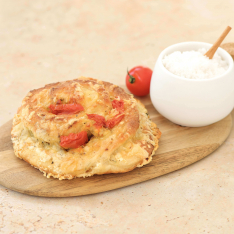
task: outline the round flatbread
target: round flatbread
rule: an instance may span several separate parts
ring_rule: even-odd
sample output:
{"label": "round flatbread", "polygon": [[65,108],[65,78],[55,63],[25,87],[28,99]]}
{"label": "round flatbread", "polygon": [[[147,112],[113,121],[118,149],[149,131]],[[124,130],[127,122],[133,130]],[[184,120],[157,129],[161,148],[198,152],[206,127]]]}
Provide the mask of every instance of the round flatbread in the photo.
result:
{"label": "round flatbread", "polygon": [[[122,173],[130,171],[137,167],[140,167],[150,162],[154,153],[158,147],[158,140],[161,134],[155,123],[150,120],[143,104],[135,99],[121,88],[110,83],[90,78],[82,77],[78,79],[46,85],[45,87],[30,91],[23,100],[22,104],[14,118],[12,132],[12,139],[15,155],[29,163],[36,168],[43,172],[45,176],[63,179],[71,179],[77,177],[84,177],[91,176],[95,174]],[[73,144],[80,133],[84,133],[87,135],[84,141],[79,145],[80,139]]]}

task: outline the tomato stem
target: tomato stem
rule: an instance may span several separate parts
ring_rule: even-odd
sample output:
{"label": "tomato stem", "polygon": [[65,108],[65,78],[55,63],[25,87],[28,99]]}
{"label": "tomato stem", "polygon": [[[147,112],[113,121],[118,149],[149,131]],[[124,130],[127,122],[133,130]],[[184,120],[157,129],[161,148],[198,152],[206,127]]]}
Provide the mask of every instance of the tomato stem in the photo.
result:
{"label": "tomato stem", "polygon": [[129,81],[132,85],[135,81],[135,78],[131,75],[130,74],[128,70],[127,69],[127,73],[129,77]]}

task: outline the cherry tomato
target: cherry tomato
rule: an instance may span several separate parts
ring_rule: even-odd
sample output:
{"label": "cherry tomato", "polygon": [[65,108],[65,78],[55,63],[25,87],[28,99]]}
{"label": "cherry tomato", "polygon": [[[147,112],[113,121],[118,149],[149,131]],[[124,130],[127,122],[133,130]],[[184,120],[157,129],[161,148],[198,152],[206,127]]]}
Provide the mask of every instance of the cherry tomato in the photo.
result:
{"label": "cherry tomato", "polygon": [[87,114],[88,118],[95,121],[96,123],[93,125],[99,128],[103,126],[105,126],[105,124],[106,122],[104,117],[100,115],[96,114]]}
{"label": "cherry tomato", "polygon": [[67,136],[61,136],[60,139],[60,146],[67,149],[68,148],[77,148],[84,144],[88,142],[88,139],[87,132],[83,131],[80,132],[76,134],[74,133],[72,133]]}
{"label": "cherry tomato", "polygon": [[83,106],[80,104],[76,104],[72,103],[74,104],[62,104],[50,105],[49,108],[53,114],[57,115],[66,114],[75,114],[79,112],[84,110]]}
{"label": "cherry tomato", "polygon": [[118,115],[120,116],[117,115],[112,118],[106,121],[106,127],[110,129],[111,129],[119,123],[120,123],[123,118],[124,118],[124,115]]}
{"label": "cherry tomato", "polygon": [[112,102],[112,106],[113,108],[118,110],[120,112],[124,112],[124,101],[122,100],[115,100],[113,101]]}
{"label": "cherry tomato", "polygon": [[138,96],[144,96],[149,94],[150,88],[150,83],[152,74],[152,70],[149,68],[141,66],[137,66],[128,71],[126,78],[126,85],[130,92],[135,95]]}

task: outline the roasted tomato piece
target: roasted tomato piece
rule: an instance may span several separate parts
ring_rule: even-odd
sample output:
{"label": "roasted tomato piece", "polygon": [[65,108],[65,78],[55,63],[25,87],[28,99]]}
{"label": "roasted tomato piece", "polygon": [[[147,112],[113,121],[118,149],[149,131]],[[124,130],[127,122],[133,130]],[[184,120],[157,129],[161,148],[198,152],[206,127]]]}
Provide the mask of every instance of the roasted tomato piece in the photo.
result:
{"label": "roasted tomato piece", "polygon": [[117,115],[114,117],[106,121],[106,127],[110,129],[111,129],[119,123],[121,122],[121,121],[124,117],[123,113],[122,115]]}
{"label": "roasted tomato piece", "polygon": [[74,133],[72,133],[67,136],[61,136],[60,139],[60,146],[66,149],[71,148],[77,148],[83,145],[88,142],[88,137],[87,132],[83,131],[80,132],[76,134]]}
{"label": "roasted tomato piece", "polygon": [[96,114],[87,114],[88,118],[95,121],[96,123],[95,122],[94,126],[99,127],[105,126],[105,124],[106,122],[104,117],[100,115]]}
{"label": "roasted tomato piece", "polygon": [[79,112],[84,110],[83,106],[80,104],[76,104],[72,103],[74,104],[62,104],[50,105],[49,108],[53,114],[57,115],[66,114],[75,114]]}
{"label": "roasted tomato piece", "polygon": [[112,107],[120,112],[124,112],[124,101],[122,100],[113,100],[112,103]]}

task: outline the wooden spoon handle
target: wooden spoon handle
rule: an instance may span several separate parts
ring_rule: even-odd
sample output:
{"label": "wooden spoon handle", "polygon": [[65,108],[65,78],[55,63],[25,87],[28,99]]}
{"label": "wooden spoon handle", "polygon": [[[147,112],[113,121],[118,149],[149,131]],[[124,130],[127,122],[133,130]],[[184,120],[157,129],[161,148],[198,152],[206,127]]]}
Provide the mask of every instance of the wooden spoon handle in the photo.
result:
{"label": "wooden spoon handle", "polygon": [[227,27],[220,37],[218,39],[213,45],[206,53],[205,56],[206,56],[210,59],[212,59],[216,51],[224,39],[232,28],[229,26],[227,26]]}

